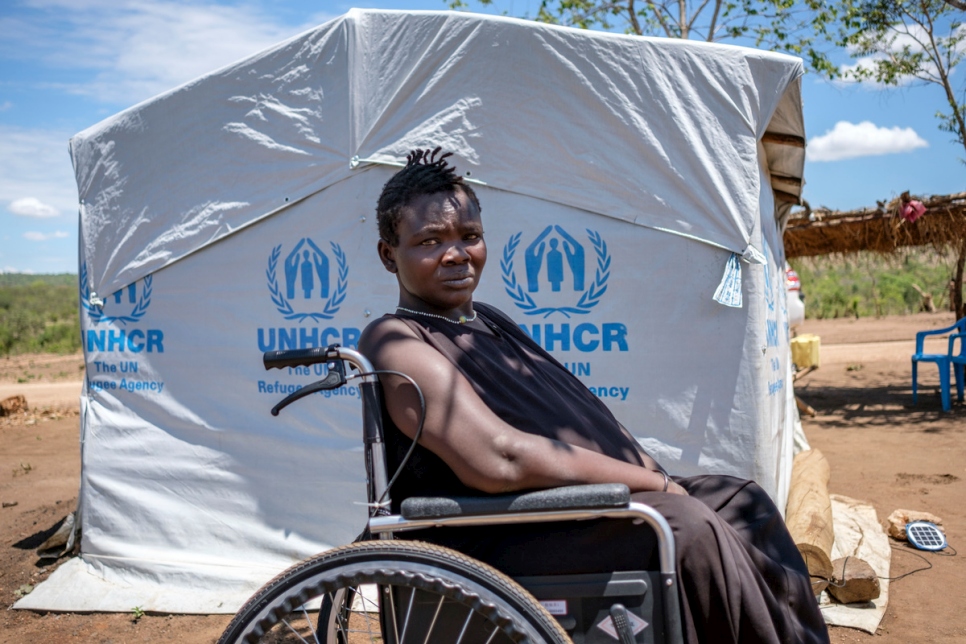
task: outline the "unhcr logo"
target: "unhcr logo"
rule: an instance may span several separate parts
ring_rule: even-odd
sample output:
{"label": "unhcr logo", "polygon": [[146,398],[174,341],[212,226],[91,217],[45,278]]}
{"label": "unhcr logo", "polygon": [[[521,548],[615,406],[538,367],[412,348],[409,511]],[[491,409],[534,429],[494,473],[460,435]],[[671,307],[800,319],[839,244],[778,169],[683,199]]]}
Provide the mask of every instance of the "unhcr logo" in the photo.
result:
{"label": "unhcr logo", "polygon": [[[93,324],[105,323],[109,328],[88,329],[85,345],[89,355],[96,353],[164,353],[164,332],[159,329],[141,329],[115,328],[119,324],[127,328],[128,323],[140,322],[151,305],[154,279],[152,275],[118,290],[99,301],[92,293],[85,263],[81,264],[80,279],[80,302]],[[138,363],[132,362],[119,364],[94,360],[95,373],[138,372]],[[93,386],[98,386],[99,382],[91,381]]]}
{"label": "unhcr logo", "polygon": [[115,292],[96,305],[91,302],[91,293],[88,278],[86,262],[81,267],[80,281],[81,285],[81,303],[91,320],[96,324],[101,322],[110,323],[119,323],[125,325],[129,322],[137,322],[144,316],[151,302],[153,276],[149,275],[142,280],[140,291],[137,282]]}
{"label": "unhcr logo", "polygon": [[[288,250],[277,244],[270,252],[265,275],[270,298],[276,309],[285,319],[302,325],[307,320],[318,322],[333,319],[338,313],[346,297],[349,268],[346,256],[340,245],[334,242],[329,243],[329,253],[324,252],[318,243],[307,237],[303,237]],[[340,328],[309,323],[302,326],[257,328],[257,345],[260,351],[299,349],[321,347],[336,343],[352,348],[357,345],[362,330],[354,327]]]}
{"label": "unhcr logo", "polygon": [[[588,283],[586,266],[587,258],[584,246],[559,225],[546,227],[523,251],[525,280],[518,281],[515,269],[515,258],[523,233],[513,234],[504,248],[501,264],[502,276],[506,291],[517,307],[527,315],[541,315],[545,318],[558,312],[568,318],[572,315],[587,314],[597,305],[607,289],[611,260],[606,244],[598,232],[586,230],[596,261],[596,269],[593,281]],[[540,306],[531,294],[539,296],[541,289],[555,293],[573,293],[574,303],[555,306]],[[562,304],[557,296],[555,303]]]}
{"label": "unhcr logo", "polygon": [[[334,242],[329,242],[336,266],[331,266],[330,259],[311,238],[303,237],[285,256],[280,268],[279,261],[282,257],[282,245],[275,246],[269,256],[266,274],[269,293],[278,311],[287,320],[302,322],[307,319],[318,321],[332,319],[338,312],[346,296],[348,271],[346,257],[340,246]],[[331,274],[333,268],[336,275],[335,287],[331,288]]]}
{"label": "unhcr logo", "polygon": [[[504,248],[500,264],[505,291],[517,307],[529,316],[541,316],[546,319],[556,313],[567,319],[591,313],[606,293],[610,276],[611,257],[604,239],[597,231],[586,229],[586,245],[559,225],[549,225],[525,246],[522,232],[511,236]],[[531,338],[547,350],[591,352],[628,350],[626,325],[618,322],[606,322],[599,325],[589,322],[574,324],[564,322],[559,324],[550,323],[521,325]],[[584,367],[578,363],[576,373]],[[522,262],[516,261],[522,253]]]}

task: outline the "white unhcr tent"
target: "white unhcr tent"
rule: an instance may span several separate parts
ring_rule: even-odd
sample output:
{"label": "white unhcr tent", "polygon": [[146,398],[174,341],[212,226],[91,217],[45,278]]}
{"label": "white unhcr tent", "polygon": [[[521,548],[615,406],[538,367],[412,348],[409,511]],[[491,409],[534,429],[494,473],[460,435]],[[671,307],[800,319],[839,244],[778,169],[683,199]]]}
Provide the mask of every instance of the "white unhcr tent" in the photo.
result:
{"label": "white unhcr tent", "polygon": [[800,191],[804,152],[800,93],[801,61],[788,56],[729,46],[598,33],[464,13],[355,10],[287,42],[129,109],[77,135],[70,144],[80,195],[80,272],[87,381],[82,394],[81,556],[67,562],[16,607],[64,610],[231,612],[266,579],[296,560],[353,539],[365,522],[359,398],[353,386],[295,404],[273,419],[268,411],[284,394],[319,377],[317,372],[262,370],[263,350],[356,342],[366,323],[395,307],[395,281],[376,261],[374,207],[379,190],[413,147],[443,146],[474,185],[482,203],[490,260],[478,298],[504,309],[601,396],[650,453],[676,474],[712,472],[755,478],[783,507],[789,478],[792,433],[791,394],[780,219]]}

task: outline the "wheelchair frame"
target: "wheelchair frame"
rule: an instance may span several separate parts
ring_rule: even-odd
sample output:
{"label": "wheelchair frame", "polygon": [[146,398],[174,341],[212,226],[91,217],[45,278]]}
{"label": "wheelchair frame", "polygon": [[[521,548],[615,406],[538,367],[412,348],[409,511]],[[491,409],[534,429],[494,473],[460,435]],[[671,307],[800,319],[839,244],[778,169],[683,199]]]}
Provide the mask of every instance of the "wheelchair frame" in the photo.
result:
{"label": "wheelchair frame", "polygon": [[[399,514],[389,514],[391,499],[387,493],[388,476],[382,419],[382,393],[378,375],[369,360],[358,351],[335,345],[331,347],[267,352],[264,356],[265,369],[304,366],[326,362],[330,370],[325,378],[289,395],[272,409],[273,415],[292,402],[316,392],[341,387],[350,379],[358,378],[363,408],[363,433],[369,507],[368,531],[380,541],[391,541],[395,533],[434,527],[458,527],[600,519],[628,519],[648,524],[656,534],[660,569],[658,582],[652,583],[663,607],[663,642],[673,644],[683,641],[679,604],[674,539],[670,526],[662,515],[648,505],[631,501],[629,489],[623,484],[572,486],[526,493],[476,497],[411,497],[402,502]],[[595,583],[607,588],[606,595],[618,594],[611,587],[636,588],[639,593],[648,593],[647,581],[621,578],[622,573],[544,577],[517,577],[522,588],[546,586],[549,578],[568,577],[572,585],[586,587]],[[250,630],[236,640],[228,636],[236,622],[244,622],[243,613],[265,612],[266,595],[280,592],[279,586],[293,585],[302,562],[270,582],[243,607],[220,641],[257,641]],[[628,616],[620,603],[610,610],[616,632],[610,636],[624,644],[639,641],[627,625]],[[359,373],[346,377],[345,361]],[[527,641],[532,636],[520,635],[520,641]]]}

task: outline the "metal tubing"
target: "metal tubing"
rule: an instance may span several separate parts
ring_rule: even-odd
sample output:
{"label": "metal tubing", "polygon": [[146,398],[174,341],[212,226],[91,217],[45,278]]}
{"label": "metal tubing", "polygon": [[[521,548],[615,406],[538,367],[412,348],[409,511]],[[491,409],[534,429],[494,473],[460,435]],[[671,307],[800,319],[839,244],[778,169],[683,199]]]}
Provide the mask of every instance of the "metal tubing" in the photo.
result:
{"label": "metal tubing", "polygon": [[[339,359],[348,361],[362,373],[369,374],[374,370],[372,363],[362,354],[355,350],[337,346],[335,350]],[[363,382],[373,382],[379,378],[375,375],[367,375],[361,377]]]}
{"label": "metal tubing", "polygon": [[642,520],[654,529],[658,541],[659,559],[662,574],[675,575],[675,551],[672,531],[664,517],[651,507],[641,503],[632,502],[626,508],[614,509],[555,510],[508,513],[488,515],[459,516],[423,519],[406,519],[399,515],[369,518],[369,528],[373,534],[408,531],[434,527],[447,527],[533,523],[604,518]]}

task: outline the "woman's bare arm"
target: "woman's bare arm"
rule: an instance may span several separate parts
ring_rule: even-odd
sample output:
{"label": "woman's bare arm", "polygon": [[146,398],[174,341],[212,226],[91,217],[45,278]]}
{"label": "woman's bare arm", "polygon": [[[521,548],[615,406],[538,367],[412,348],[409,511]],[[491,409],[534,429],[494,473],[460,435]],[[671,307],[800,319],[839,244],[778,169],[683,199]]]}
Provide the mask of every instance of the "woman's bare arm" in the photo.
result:
{"label": "woman's bare arm", "polygon": [[[426,417],[420,443],[441,458],[467,486],[486,492],[493,493],[591,483],[624,483],[633,491],[663,491],[665,480],[661,473],[615,459],[587,449],[523,432],[507,424],[489,409],[462,374],[440,353],[417,337],[405,323],[393,318],[384,318],[369,325],[360,341],[360,349],[376,367],[406,373],[418,383],[426,399]],[[398,428],[412,439],[418,426],[420,409],[418,397],[412,385],[398,376],[382,375],[387,410]],[[667,491],[683,493],[672,481]]]}

